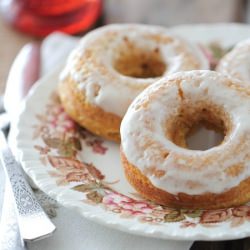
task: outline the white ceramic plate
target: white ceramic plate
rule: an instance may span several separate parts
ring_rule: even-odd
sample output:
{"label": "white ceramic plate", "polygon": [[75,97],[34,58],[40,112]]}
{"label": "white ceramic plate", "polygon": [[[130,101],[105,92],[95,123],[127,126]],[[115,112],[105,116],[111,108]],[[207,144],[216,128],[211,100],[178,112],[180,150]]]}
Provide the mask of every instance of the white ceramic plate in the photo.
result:
{"label": "white ceramic plate", "polygon": [[[25,171],[39,188],[65,206],[74,210],[89,219],[126,232],[152,237],[179,240],[212,240],[235,239],[250,236],[250,206],[210,211],[188,210],[176,210],[156,205],[144,200],[138,196],[125,179],[119,157],[119,145],[101,139],[92,135],[76,126],[63,111],[55,93],[59,69],[39,81],[34,87],[25,102],[17,126],[17,133],[16,142],[18,155]],[[180,26],[173,29],[179,34],[192,40],[205,44],[216,40],[226,46],[231,46],[240,40],[247,38],[250,33],[250,26],[231,24],[217,24],[215,25]]]}

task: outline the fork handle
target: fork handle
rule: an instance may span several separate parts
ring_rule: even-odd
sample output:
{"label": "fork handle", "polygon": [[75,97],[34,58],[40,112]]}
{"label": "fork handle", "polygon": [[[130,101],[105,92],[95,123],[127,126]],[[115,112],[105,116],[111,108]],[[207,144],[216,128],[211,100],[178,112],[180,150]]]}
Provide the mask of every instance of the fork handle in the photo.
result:
{"label": "fork handle", "polygon": [[0,156],[2,164],[9,179],[14,197],[17,210],[18,221],[19,225],[20,233],[24,241],[32,241],[41,239],[51,235],[56,228],[50,220],[38,202],[23,174],[21,168],[19,164],[15,159],[7,143],[2,131],[0,131],[0,146],[1,144]]}

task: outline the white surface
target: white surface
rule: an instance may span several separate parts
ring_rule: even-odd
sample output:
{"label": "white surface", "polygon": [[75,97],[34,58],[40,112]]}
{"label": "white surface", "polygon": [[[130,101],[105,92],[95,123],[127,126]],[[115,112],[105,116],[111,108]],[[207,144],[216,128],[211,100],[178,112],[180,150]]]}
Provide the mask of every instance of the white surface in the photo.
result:
{"label": "white surface", "polygon": [[[32,94],[27,100],[25,110],[19,122],[19,126],[20,132],[18,138],[18,147],[22,152],[21,156],[24,168],[40,188],[59,200],[59,202],[78,211],[84,216],[118,229],[131,232],[135,234],[141,234],[154,237],[178,239],[205,239],[209,240],[218,239],[230,239],[248,236],[250,233],[249,221],[236,227],[231,227],[229,221],[216,224],[213,228],[199,225],[194,228],[181,228],[179,223],[174,223],[164,224],[158,226],[140,223],[138,221],[126,219],[104,211],[96,206],[89,207],[88,205],[79,203],[76,192],[72,192],[72,190],[67,190],[67,187],[57,187],[51,177],[45,172],[47,171],[40,162],[32,146],[34,141],[30,134],[32,130],[32,123],[38,110],[43,110],[49,95],[56,85],[56,79],[59,72],[53,72],[55,73],[41,80],[39,85],[34,88]],[[246,38],[250,31],[249,27],[236,25],[218,25],[214,26],[183,27],[183,34],[189,37],[194,38],[199,42],[199,34],[202,42],[206,42],[206,38],[210,41],[218,38],[218,34],[225,34],[225,37],[221,36],[221,41],[227,45],[232,45],[240,39]],[[105,173],[106,175],[113,174],[109,172],[119,173],[119,170],[111,171]],[[181,35],[181,27],[176,29]],[[113,159],[105,159],[110,162]],[[119,150],[114,148],[114,152]],[[91,158],[93,156],[87,155]]]}
{"label": "white surface", "polygon": [[111,229],[80,217],[75,211],[60,207],[57,216],[53,221],[57,227],[57,230],[52,238],[45,239],[39,242],[28,244],[28,249],[33,250],[53,250],[57,249],[64,250],[79,250],[83,249],[90,250],[156,250],[187,250],[191,246],[192,242],[184,242],[168,241],[159,239],[145,238],[146,237],[132,235],[115,230],[116,229]]}

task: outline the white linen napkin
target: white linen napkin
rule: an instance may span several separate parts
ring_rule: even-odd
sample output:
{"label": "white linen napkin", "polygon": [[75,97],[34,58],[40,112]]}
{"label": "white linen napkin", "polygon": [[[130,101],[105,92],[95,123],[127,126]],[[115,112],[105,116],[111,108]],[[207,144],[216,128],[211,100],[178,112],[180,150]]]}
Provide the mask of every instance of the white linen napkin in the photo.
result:
{"label": "white linen napkin", "polygon": [[[85,219],[75,212],[59,205],[56,209],[56,215],[52,220],[57,229],[52,237],[28,244],[27,247],[30,250],[52,250],[56,249],[65,250],[78,250],[82,249],[99,250],[109,250],[113,249],[126,250],[174,250],[185,250],[189,249],[193,242],[175,241],[150,238],[130,234],[115,230]],[[41,76],[46,74],[58,64],[66,60],[68,54],[77,43],[78,39],[59,33],[54,33],[49,36],[43,41],[41,49],[41,56],[42,60],[41,67]],[[11,222],[15,221],[13,210],[13,204],[8,198],[10,194],[7,188],[6,190],[3,211],[3,218],[7,218],[12,214]],[[18,229],[15,222],[12,232],[15,232],[10,240],[14,240],[21,241],[18,237]],[[8,221],[2,219],[2,227],[8,228]],[[15,248],[7,247],[3,250],[16,250]],[[48,205],[47,210],[53,213],[54,209],[50,209]],[[39,200],[47,200],[39,196]],[[2,238],[6,238],[8,236],[4,234]],[[40,205],[46,205],[46,202]],[[0,242],[0,249],[2,250]]]}

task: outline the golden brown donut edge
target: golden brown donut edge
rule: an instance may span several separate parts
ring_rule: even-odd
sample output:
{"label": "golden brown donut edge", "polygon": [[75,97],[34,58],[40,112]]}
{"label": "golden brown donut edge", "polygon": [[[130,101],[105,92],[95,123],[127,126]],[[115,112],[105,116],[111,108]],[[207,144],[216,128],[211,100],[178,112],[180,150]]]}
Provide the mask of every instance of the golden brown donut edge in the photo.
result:
{"label": "golden brown donut edge", "polygon": [[69,76],[59,83],[58,88],[58,93],[63,107],[68,115],[81,126],[85,128],[91,132],[106,139],[111,140],[116,142],[120,142],[120,128],[121,118],[111,113],[106,112],[100,108],[91,104],[85,99],[84,91],[80,91],[77,86],[77,83]]}
{"label": "golden brown donut edge", "polygon": [[135,166],[128,161],[121,147],[121,158],[127,180],[136,190],[140,195],[149,200],[161,205],[166,206],[173,208],[188,209],[216,209],[232,207],[238,206],[244,204],[250,200],[250,177],[241,182],[239,185],[232,188],[222,193],[206,193],[199,195],[189,195],[185,193],[179,193],[176,195],[174,195],[154,186],[148,178]]}

